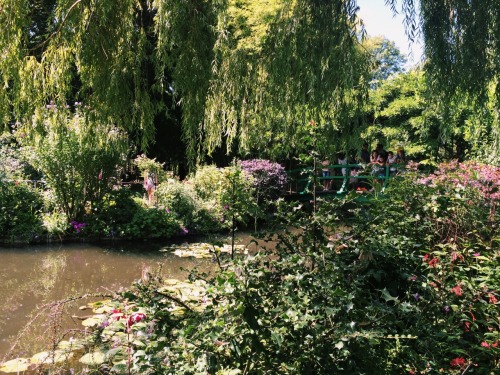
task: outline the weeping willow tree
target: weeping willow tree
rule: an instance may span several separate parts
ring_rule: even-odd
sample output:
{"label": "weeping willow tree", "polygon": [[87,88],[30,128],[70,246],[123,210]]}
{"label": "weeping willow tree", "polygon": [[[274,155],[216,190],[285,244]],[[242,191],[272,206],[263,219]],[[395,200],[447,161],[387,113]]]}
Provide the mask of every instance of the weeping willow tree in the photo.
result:
{"label": "weeping willow tree", "polygon": [[[356,16],[358,8],[355,0],[330,1],[310,0],[43,0],[0,0],[0,83],[0,116],[4,124],[16,122],[29,125],[31,117],[47,105],[72,106],[75,101],[82,101],[88,117],[102,123],[114,123],[139,136],[145,147],[154,137],[153,121],[158,112],[171,110],[168,102],[181,107],[184,139],[192,162],[199,154],[212,152],[220,146],[242,151],[265,150],[270,142],[279,145],[281,154],[300,147],[304,125],[313,119],[323,127],[325,137],[353,134],[357,109],[366,96],[368,60],[359,44],[362,25]],[[421,29],[425,40],[429,79],[436,91],[450,97],[463,92],[478,101],[489,100],[486,94],[493,81],[498,99],[498,78],[499,0],[480,1],[458,0],[421,0],[421,20],[417,20],[415,0],[387,0],[388,5],[405,13],[410,38]]]}

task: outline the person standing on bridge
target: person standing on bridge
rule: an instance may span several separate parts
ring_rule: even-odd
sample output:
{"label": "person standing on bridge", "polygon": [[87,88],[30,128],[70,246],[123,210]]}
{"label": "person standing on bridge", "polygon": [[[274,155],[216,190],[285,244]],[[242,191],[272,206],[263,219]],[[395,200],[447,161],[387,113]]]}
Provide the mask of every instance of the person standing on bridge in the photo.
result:
{"label": "person standing on bridge", "polygon": [[361,163],[368,164],[370,163],[370,154],[368,149],[368,145],[365,141],[365,143],[363,143],[362,148],[360,155],[360,159]]}

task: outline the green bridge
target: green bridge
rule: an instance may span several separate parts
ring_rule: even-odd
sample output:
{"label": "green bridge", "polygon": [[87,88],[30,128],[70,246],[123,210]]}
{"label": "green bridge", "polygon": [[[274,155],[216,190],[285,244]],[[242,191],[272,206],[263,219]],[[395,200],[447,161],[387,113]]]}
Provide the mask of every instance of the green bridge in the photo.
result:
{"label": "green bridge", "polygon": [[[380,193],[383,193],[390,179],[404,171],[405,165],[396,164],[374,167],[363,164],[335,164],[326,166],[318,165],[316,168],[308,166],[287,171],[289,180],[288,191],[288,197],[291,199],[308,199],[313,193],[314,187],[316,187],[315,195],[338,196],[343,196],[351,190],[357,190],[361,196],[373,189]],[[323,176],[323,171],[329,171],[329,176]]]}

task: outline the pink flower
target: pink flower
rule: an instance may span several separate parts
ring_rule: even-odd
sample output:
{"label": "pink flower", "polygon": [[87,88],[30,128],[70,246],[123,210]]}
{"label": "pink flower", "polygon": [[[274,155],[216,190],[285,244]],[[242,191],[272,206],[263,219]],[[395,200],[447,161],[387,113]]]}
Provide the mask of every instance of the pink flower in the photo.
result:
{"label": "pink flower", "polygon": [[458,296],[462,296],[463,291],[462,291],[461,287],[457,285],[458,286],[456,286],[450,290],[450,291]]}
{"label": "pink flower", "polygon": [[456,357],[458,358],[454,358],[450,363],[451,366],[454,367],[463,367],[466,363],[465,359],[462,357]]}
{"label": "pink flower", "polygon": [[494,304],[496,304],[498,301],[496,297],[491,293],[488,294],[489,299],[489,303]]}
{"label": "pink flower", "polygon": [[484,342],[481,342],[481,347],[489,348],[490,346],[490,344],[486,342],[482,341]]}
{"label": "pink flower", "polygon": [[98,178],[98,180],[102,180],[103,176],[103,174],[102,169],[99,173]]}

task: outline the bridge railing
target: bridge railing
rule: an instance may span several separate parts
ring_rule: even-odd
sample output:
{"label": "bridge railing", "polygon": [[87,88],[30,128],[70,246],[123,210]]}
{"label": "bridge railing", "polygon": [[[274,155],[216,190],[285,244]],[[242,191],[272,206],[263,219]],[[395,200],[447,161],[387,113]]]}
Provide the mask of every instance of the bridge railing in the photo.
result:
{"label": "bridge railing", "polygon": [[[395,164],[380,166],[367,164],[332,164],[334,165],[320,166],[313,168],[308,166],[287,171],[289,179],[289,183],[288,190],[289,194],[306,194],[311,192],[314,184],[317,183],[323,185],[324,183],[333,184],[338,181],[337,188],[328,190],[336,191],[339,195],[347,192],[351,183],[358,184],[363,183],[366,185],[372,186],[377,183],[382,185],[381,191],[385,190],[389,180],[396,175],[404,170],[405,166],[402,164]],[[322,172],[328,170],[330,176],[323,176]]]}

